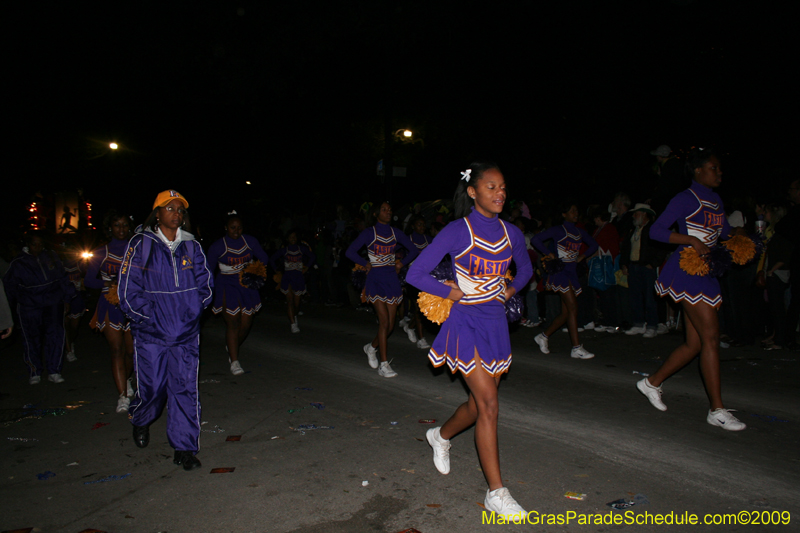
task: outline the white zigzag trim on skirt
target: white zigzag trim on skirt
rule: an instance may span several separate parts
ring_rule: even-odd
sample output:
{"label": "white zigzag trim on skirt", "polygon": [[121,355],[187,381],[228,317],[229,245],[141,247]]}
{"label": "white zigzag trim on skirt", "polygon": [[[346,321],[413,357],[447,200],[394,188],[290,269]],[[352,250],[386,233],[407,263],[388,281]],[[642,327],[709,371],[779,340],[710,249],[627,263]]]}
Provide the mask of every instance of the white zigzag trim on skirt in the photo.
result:
{"label": "white zigzag trim on skirt", "polygon": [[718,308],[721,304],[722,299],[721,295],[711,298],[701,293],[697,295],[692,295],[688,294],[684,291],[679,293],[675,292],[671,287],[664,287],[658,280],[655,285],[656,291],[661,297],[668,295],[676,302],[683,300],[687,300],[691,305],[695,305],[701,301],[713,307]]}

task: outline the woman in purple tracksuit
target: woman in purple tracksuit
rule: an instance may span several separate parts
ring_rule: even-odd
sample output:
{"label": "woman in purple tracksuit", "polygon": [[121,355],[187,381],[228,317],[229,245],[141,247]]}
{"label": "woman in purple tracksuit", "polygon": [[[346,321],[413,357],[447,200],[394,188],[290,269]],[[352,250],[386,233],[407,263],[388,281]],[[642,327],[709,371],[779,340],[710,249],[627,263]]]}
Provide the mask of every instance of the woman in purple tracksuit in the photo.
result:
{"label": "woman in purple tracksuit", "polygon": [[104,216],[103,229],[110,242],[92,252],[92,257],[89,263],[84,283],[87,287],[102,291],[98,300],[94,320],[94,327],[103,334],[111,350],[112,376],[117,389],[118,399],[116,411],[120,413],[128,411],[133,390],[130,380],[133,368],[133,340],[130,330],[130,322],[117,304],[111,303],[108,298],[110,294],[113,299],[117,294],[117,277],[127,247],[131,232],[129,217],[113,209]]}
{"label": "woman in purple tracksuit", "polygon": [[129,409],[135,444],[142,449],[149,444],[149,427],[160,415],[166,402],[168,406],[167,423],[167,437],[175,451],[174,462],[189,470],[202,466],[195,455],[199,450],[200,421],[201,417],[198,391],[199,343],[200,318],[204,309],[212,302],[212,280],[202,248],[187,230],[186,210],[188,203],[178,191],[168,190],[159,193],[153,206],[153,211],[128,244],[118,278],[118,291],[121,308],[131,320],[134,343],[134,370],[137,379],[138,389]]}
{"label": "woman in purple tracksuit", "polygon": [[256,238],[243,234],[243,223],[236,211],[230,212],[225,226],[226,236],[212,244],[208,251],[208,262],[212,271],[218,269],[215,279],[215,294],[212,310],[215,315],[222,314],[226,325],[226,348],[229,358],[230,370],[233,375],[240,375],[245,373],[238,359],[239,349],[247,337],[252,326],[254,315],[261,309],[261,300],[258,290],[241,286],[240,274],[255,258],[266,265],[270,259]]}
{"label": "woman in purple tracksuit", "polygon": [[[12,306],[16,305],[19,322],[18,327],[22,334],[24,345],[24,360],[29,370],[29,383],[33,385],[40,383],[43,370],[47,366],[48,380],[58,384],[64,381],[61,375],[65,335],[63,322],[65,306],[75,295],[75,286],[70,282],[61,262],[55,253],[46,249],[41,234],[34,230],[25,235],[26,245],[20,255],[11,262],[3,280],[8,299]],[[42,361],[44,355],[44,366]]]}
{"label": "woman in purple tracksuit", "polygon": [[[729,238],[732,232],[719,195],[712,190],[720,185],[722,173],[720,163],[712,150],[696,148],[687,155],[687,170],[693,178],[691,186],[674,197],[652,226],[650,233],[652,239],[679,245],[678,249],[671,255],[656,281],[655,288],[660,296],[668,296],[681,305],[685,320],[685,342],[673,351],[657,372],[637,383],[638,390],[647,397],[653,406],[662,411],[668,409],[661,399],[663,382],[699,355],[701,372],[710,406],[707,416],[708,424],[732,431],[741,431],[747,426],[725,409],[721,396],[719,348],[719,321],[717,311],[722,301],[719,281],[713,276],[690,275],[680,267],[680,252],[687,247],[693,247],[701,257],[720,241]],[[679,231],[675,232],[670,229],[676,222]]]}
{"label": "woman in purple tracksuit", "polygon": [[[506,187],[503,175],[494,163],[473,163],[463,176],[455,195],[456,216],[461,217],[447,225],[425,249],[409,270],[406,280],[422,291],[455,301],[429,352],[429,359],[435,367],[447,364],[453,374],[460,370],[469,390],[469,397],[441,427],[430,429],[425,436],[434,453],[434,466],[443,474],[448,474],[450,469],[449,457],[450,439],[475,424],[475,441],[481,466],[488,485],[485,501],[485,508],[511,520],[524,519],[525,512],[504,486],[500,471],[497,427],[499,410],[498,403],[498,387],[502,374],[509,370],[512,358],[505,304],[517,291],[524,289],[533,272],[524,237],[518,227],[499,220],[506,198]],[[429,274],[448,253],[452,259],[454,280],[441,283]],[[516,278],[509,284],[505,277],[513,258],[516,268]]]}
{"label": "woman in purple tracksuit", "polygon": [[[388,202],[376,202],[372,207],[372,216],[376,218],[376,224],[366,229],[351,243],[346,252],[347,257],[355,263],[368,269],[364,292],[367,301],[372,303],[379,321],[378,335],[363,348],[368,357],[368,362],[372,368],[377,368],[380,376],[389,378],[397,375],[387,360],[387,340],[394,328],[397,308],[402,301],[402,290],[398,277],[398,273],[404,265],[410,263],[418,254],[417,248],[405,234],[389,225],[392,219],[392,208]],[[409,251],[402,261],[395,259],[395,250],[399,244]],[[369,262],[362,258],[357,252],[363,247],[367,248]],[[380,366],[378,360],[378,351],[380,358]]]}
{"label": "woman in purple tracksuit", "polygon": [[[545,241],[552,239],[556,245],[557,256],[564,264],[563,270],[547,276],[546,289],[560,294],[562,307],[561,314],[557,317],[546,331],[536,336],[535,340],[543,353],[549,354],[549,337],[566,323],[572,344],[571,357],[579,359],[591,359],[595,355],[587,351],[579,341],[577,326],[578,303],[577,298],[582,291],[576,271],[578,263],[595,253],[598,246],[595,240],[584,230],[576,226],[579,215],[577,206],[567,201],[562,207],[563,223],[531,237],[531,243],[537,250],[551,259],[555,257],[545,246]],[[588,248],[581,254],[581,249],[585,244]]]}
{"label": "woman in purple tracksuit", "polygon": [[287,297],[287,311],[290,322],[292,333],[299,333],[299,326],[296,321],[302,295],[307,294],[304,273],[315,262],[315,255],[304,242],[298,242],[296,231],[289,231],[286,237],[286,246],[274,253],[270,259],[270,264],[275,271],[282,271],[280,290]]}

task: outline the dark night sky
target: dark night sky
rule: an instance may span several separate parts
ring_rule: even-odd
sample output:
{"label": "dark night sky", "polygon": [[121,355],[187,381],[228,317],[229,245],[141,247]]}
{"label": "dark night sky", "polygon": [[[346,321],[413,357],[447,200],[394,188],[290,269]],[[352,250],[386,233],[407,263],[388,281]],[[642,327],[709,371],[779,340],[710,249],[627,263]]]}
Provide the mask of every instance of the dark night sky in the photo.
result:
{"label": "dark night sky", "polygon": [[[205,212],[221,212],[261,198],[261,206],[306,206],[340,200],[356,202],[384,191],[373,169],[383,154],[384,120],[390,118],[392,130],[407,127],[419,133],[425,145],[396,146],[395,158],[408,166],[410,177],[394,182],[395,202],[450,197],[461,170],[473,156],[492,157],[502,165],[513,196],[566,183],[589,194],[610,196],[615,189],[648,177],[649,151],[663,143],[676,147],[715,144],[727,152],[726,183],[732,191],[766,180],[796,149],[796,96],[789,97],[788,73],[797,47],[789,13],[760,3],[702,0],[500,3],[461,1],[353,2],[238,2],[92,3],[44,2],[4,14],[12,33],[7,81],[16,97],[7,103],[13,140],[10,153],[12,212],[34,193],[81,187],[100,209],[118,203],[142,216],[157,191],[174,186]],[[115,139],[125,150],[104,155],[103,145]]]}

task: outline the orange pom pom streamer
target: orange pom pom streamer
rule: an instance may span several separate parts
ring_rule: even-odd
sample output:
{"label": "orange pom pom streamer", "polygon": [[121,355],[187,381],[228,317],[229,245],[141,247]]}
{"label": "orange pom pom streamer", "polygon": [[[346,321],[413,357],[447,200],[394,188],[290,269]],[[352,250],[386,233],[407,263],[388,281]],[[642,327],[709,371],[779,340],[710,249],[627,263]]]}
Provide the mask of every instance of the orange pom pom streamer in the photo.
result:
{"label": "orange pom pom streamer", "polygon": [[437,324],[442,324],[448,318],[450,310],[454,302],[447,298],[443,298],[424,292],[420,292],[418,299],[419,309],[428,319]]}
{"label": "orange pom pom streamer", "polygon": [[104,296],[107,301],[113,305],[117,306],[119,305],[118,286],[117,284],[113,284],[109,286],[109,290]]}
{"label": "orange pom pom streamer", "polygon": [[357,264],[353,267],[352,271],[365,271],[367,270],[366,267],[359,264]]}
{"label": "orange pom pom streamer", "polygon": [[722,243],[731,253],[733,262],[738,265],[744,265],[754,258],[756,251],[756,246],[752,239],[742,235],[737,235]]}
{"label": "orange pom pom streamer", "polygon": [[709,268],[707,264],[694,248],[690,247],[687,247],[680,251],[680,258],[679,265],[682,270],[691,275],[705,276],[709,273]]}
{"label": "orange pom pom streamer", "polygon": [[256,275],[260,277],[266,278],[267,274],[267,270],[265,264],[258,260],[252,260],[240,273],[240,278],[243,273],[248,273]]}

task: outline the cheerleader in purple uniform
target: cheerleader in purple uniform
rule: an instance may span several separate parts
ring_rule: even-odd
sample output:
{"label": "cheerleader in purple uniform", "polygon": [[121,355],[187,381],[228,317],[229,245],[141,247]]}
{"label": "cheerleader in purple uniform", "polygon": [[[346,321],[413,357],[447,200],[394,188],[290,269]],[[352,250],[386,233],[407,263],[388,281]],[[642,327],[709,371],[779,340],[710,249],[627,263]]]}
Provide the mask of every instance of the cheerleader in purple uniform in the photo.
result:
{"label": "cheerleader in purple uniform", "polygon": [[312,266],[315,260],[315,256],[308,246],[303,242],[298,243],[297,233],[291,230],[287,235],[285,247],[277,251],[270,259],[270,263],[275,271],[282,271],[280,290],[287,297],[287,311],[290,322],[292,333],[299,333],[299,327],[296,316],[299,310],[301,298],[307,292],[305,284],[304,274],[308,268]]}
{"label": "cheerleader in purple uniform", "polygon": [[[133,367],[133,341],[130,330],[130,323],[118,304],[117,293],[117,279],[131,233],[130,218],[115,210],[111,210],[105,215],[102,227],[107,237],[111,239],[109,243],[93,251],[84,281],[85,287],[101,290],[101,294],[98,300],[95,315],[90,325],[102,332],[111,350],[111,368],[118,395],[117,413],[127,412],[134,392],[131,382]],[[109,298],[117,302],[112,304]]]}
{"label": "cheerleader in purple uniform", "polygon": [[240,375],[245,373],[238,359],[239,349],[247,337],[251,328],[254,314],[262,307],[258,290],[244,287],[240,282],[240,273],[253,259],[258,259],[266,266],[270,259],[255,237],[243,234],[242,218],[234,211],[229,214],[225,227],[227,235],[212,244],[208,251],[208,263],[211,269],[218,269],[214,282],[215,292],[212,310],[215,315],[222,313],[226,326],[226,349],[229,355],[230,369],[233,375]]}
{"label": "cheerleader in purple uniform", "polygon": [[[408,336],[410,341],[416,343],[418,348],[428,350],[430,346],[424,337],[423,324],[420,314],[417,299],[419,295],[419,291],[414,287],[407,284],[404,288],[408,297],[408,301],[403,303],[408,306],[409,312],[407,316],[400,320],[399,324],[401,325]],[[411,221],[410,226],[412,230],[410,234],[410,239],[420,253],[432,242],[432,238],[425,233],[425,218],[420,215],[416,215]]]}
{"label": "cheerleader in purple uniform", "polygon": [[[685,342],[675,349],[655,374],[638,382],[637,389],[647,397],[653,406],[662,411],[668,409],[661,399],[663,382],[700,354],[700,368],[710,405],[706,420],[710,424],[731,431],[743,430],[747,426],[732,415],[722,402],[719,355],[719,325],[717,312],[721,304],[720,284],[715,277],[691,275],[680,268],[680,251],[691,246],[702,256],[721,240],[727,239],[731,233],[720,197],[712,190],[720,185],[722,173],[719,160],[711,150],[695,149],[688,155],[687,169],[694,178],[690,188],[676,195],[649,231],[652,239],[679,245],[675,253],[671,255],[659,276],[655,287],[660,296],[669,295],[675,302],[680,303],[685,317]],[[669,228],[677,222],[679,232],[673,232]]]}
{"label": "cheerleader in purple uniform", "polygon": [[[398,273],[404,265],[410,263],[418,254],[417,248],[405,234],[389,225],[392,219],[392,208],[388,202],[373,203],[371,215],[378,220],[375,225],[366,229],[350,244],[345,255],[355,263],[366,268],[367,272],[365,291],[366,300],[372,303],[379,321],[378,333],[372,341],[364,346],[364,351],[367,355],[370,366],[379,369],[379,375],[389,378],[397,375],[387,360],[387,340],[393,330],[398,306],[402,301],[402,290],[398,277]],[[399,243],[409,251],[402,261],[395,260],[395,249]],[[369,261],[365,261],[357,252],[366,245]],[[377,355],[379,350],[380,366]]]}
{"label": "cheerleader in purple uniform", "polygon": [[[563,204],[562,215],[564,219],[562,225],[552,227],[532,237],[531,244],[540,252],[547,255],[544,259],[555,259],[555,255],[549,252],[543,242],[552,239],[556,246],[558,259],[562,260],[564,267],[562,271],[547,275],[545,289],[559,293],[562,306],[561,314],[557,317],[546,331],[536,336],[535,340],[543,353],[549,354],[549,337],[566,323],[572,344],[571,358],[590,359],[595,355],[586,350],[579,342],[577,327],[577,316],[578,308],[577,297],[582,291],[576,272],[576,265],[595,252],[598,246],[595,240],[584,230],[575,225],[578,220],[579,214],[577,206],[569,202]],[[588,247],[584,253],[579,253],[583,244]]]}
{"label": "cheerleader in purple uniform", "polygon": [[[433,450],[434,465],[443,474],[448,474],[450,439],[473,425],[480,463],[489,487],[485,500],[486,509],[514,521],[525,516],[525,511],[514,499],[503,485],[500,470],[497,428],[498,414],[498,388],[501,375],[508,371],[512,360],[505,302],[526,285],[533,272],[524,237],[517,227],[499,220],[506,198],[505,178],[493,163],[473,163],[463,175],[455,196],[456,216],[462,216],[472,210],[466,218],[460,218],[448,224],[413,264],[406,279],[422,291],[455,301],[428,354],[432,364],[437,367],[446,363],[452,372],[460,371],[469,389],[469,399],[459,407],[443,426],[428,430],[426,437]],[[455,281],[439,282],[429,274],[447,253],[452,257]],[[504,277],[513,258],[518,275],[510,285]]]}

